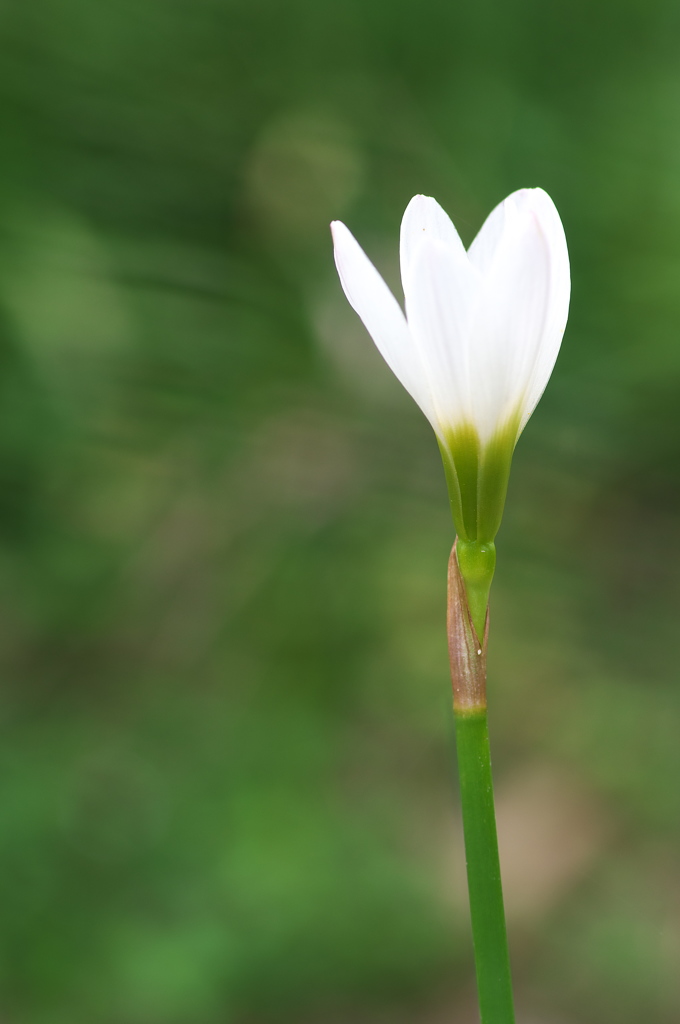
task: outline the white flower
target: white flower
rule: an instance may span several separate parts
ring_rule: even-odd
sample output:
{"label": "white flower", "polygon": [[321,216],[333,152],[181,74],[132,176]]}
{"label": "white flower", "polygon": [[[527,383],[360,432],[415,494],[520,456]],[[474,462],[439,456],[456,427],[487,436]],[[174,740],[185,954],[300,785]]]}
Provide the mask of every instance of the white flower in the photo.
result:
{"label": "white flower", "polygon": [[346,296],[362,320],[384,358],[433,426],[443,454],[456,528],[463,541],[492,541],[500,523],[512,453],[518,438],[545,387],[556,360],[567,318],[570,290],[569,262],[564,230],[553,202],[542,189],[526,189],[513,193],[491,213],[467,253],[450,218],[432,197],[414,196],[405,212],[401,228],[400,259],[406,314],[348,229],[340,221],[332,224],[336,264]]}

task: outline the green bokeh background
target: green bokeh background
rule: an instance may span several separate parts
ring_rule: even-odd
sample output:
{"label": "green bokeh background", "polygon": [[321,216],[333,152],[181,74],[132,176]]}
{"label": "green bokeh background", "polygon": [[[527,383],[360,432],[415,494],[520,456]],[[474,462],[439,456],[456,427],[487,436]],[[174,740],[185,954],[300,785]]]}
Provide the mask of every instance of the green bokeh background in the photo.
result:
{"label": "green bokeh background", "polygon": [[573,265],[572,315],[554,377],[516,452],[492,598],[491,722],[512,951],[521,1024],[674,1024],[680,1017],[680,342],[680,4],[667,0],[479,1],[397,0],[7,0],[0,15],[0,1016],[8,1024],[473,1024],[476,1011],[451,735],[444,611],[446,562],[453,537],[439,453],[426,421],[387,371],[341,293],[333,267],[327,221],[344,218],[389,280],[396,283],[398,220],[414,192],[436,195],[469,243],[492,206],[517,187],[541,185],[553,196],[565,224]]}

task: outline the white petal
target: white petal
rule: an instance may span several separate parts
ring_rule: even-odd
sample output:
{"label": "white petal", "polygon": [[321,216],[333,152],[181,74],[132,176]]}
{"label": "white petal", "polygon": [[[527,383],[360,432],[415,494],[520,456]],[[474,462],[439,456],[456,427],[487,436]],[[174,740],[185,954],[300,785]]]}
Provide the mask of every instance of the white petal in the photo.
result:
{"label": "white petal", "polygon": [[569,292],[568,260],[562,227],[552,202],[542,190],[525,190],[509,197],[488,236],[495,244],[478,250],[476,262],[485,266],[482,296],[474,326],[475,419],[482,435],[486,437],[520,406],[521,410],[520,432],[529,417],[548,380],[556,359],[566,319]]}
{"label": "white petal", "polygon": [[564,229],[555,205],[547,194],[541,189],[536,188],[518,193],[520,210],[527,204],[536,219],[546,242],[549,254],[549,290],[543,336],[527,389],[524,412],[520,430],[524,427],[544,391],[556,361],[567,321],[570,298],[570,271],[568,251]]}
{"label": "white petal", "polygon": [[410,261],[408,275],[404,283],[408,324],[425,366],[439,421],[444,426],[453,426],[473,413],[472,390],[477,385],[471,373],[470,356],[470,331],[479,298],[481,277],[469,261],[466,254],[441,241],[427,238],[421,242]]}
{"label": "white petal", "polygon": [[460,256],[465,254],[464,246],[451,220],[439,204],[431,197],[418,195],[413,197],[407,207],[402,220],[400,236],[400,258],[402,282],[404,282],[409,273],[413,257],[421,242],[426,239],[441,241],[449,246]]}
{"label": "white petal", "polygon": [[397,301],[379,273],[344,224],[336,220],[331,225],[336,265],[344,291],[350,303],[361,319],[381,354],[404,387],[411,395],[431,422],[436,423],[435,409],[420,356],[411,336],[405,317]]}
{"label": "white petal", "polygon": [[488,272],[499,243],[506,227],[508,216],[512,217],[514,210],[511,203],[512,195],[495,207],[484,223],[468,250],[469,259],[478,270],[484,275]]}

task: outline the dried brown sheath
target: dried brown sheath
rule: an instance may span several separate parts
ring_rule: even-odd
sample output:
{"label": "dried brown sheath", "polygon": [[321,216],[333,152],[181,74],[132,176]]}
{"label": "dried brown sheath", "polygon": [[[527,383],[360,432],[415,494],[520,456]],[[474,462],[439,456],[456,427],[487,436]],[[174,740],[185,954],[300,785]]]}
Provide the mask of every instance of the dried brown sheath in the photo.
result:
{"label": "dried brown sheath", "polygon": [[454,543],[448,565],[448,597],[447,620],[448,640],[455,712],[464,712],[486,708],[486,670],[489,615],[487,610],[483,642],[479,640],[470,615],[464,583],[460,572]]}

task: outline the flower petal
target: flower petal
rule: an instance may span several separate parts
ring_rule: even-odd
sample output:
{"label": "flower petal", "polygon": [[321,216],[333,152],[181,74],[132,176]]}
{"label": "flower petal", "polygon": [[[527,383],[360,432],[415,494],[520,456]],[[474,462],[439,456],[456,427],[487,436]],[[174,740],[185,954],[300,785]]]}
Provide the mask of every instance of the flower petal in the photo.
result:
{"label": "flower petal", "polygon": [[440,424],[444,427],[453,427],[470,418],[472,411],[471,387],[477,385],[471,377],[470,354],[470,333],[479,297],[481,277],[469,261],[465,252],[442,241],[424,238],[410,260],[408,275],[404,282],[408,323],[424,364]]}
{"label": "flower petal", "polygon": [[513,196],[510,196],[497,205],[487,218],[468,250],[468,257],[475,267],[484,275],[488,272],[499,243],[505,230],[508,217],[508,205]]}
{"label": "flower petal", "polygon": [[544,391],[557,359],[568,316],[571,289],[569,257],[564,229],[555,205],[549,196],[540,187],[517,193],[520,212],[529,206],[545,239],[549,255],[549,292],[547,302],[547,310],[542,339],[527,390],[524,412],[520,427],[521,432]]}
{"label": "flower petal", "polygon": [[399,380],[433,424],[436,420],[434,404],[420,356],[411,336],[405,317],[397,301],[381,276],[342,221],[336,221],[331,224],[336,265],[346,297],[363,322],[381,354]]}
{"label": "flower petal", "polygon": [[454,225],[444,210],[433,198],[416,194],[409,203],[402,219],[400,237],[400,258],[402,282],[407,278],[416,249],[424,239],[438,240],[450,246],[460,256],[466,251]]}
{"label": "flower petal", "polygon": [[485,268],[482,294],[473,331],[474,340],[475,418],[483,438],[489,438],[494,430],[519,411],[519,433],[524,426],[544,389],[555,362],[566,320],[569,294],[568,256],[561,223],[551,200],[540,190],[524,190],[508,198],[476,254],[475,263]]}

